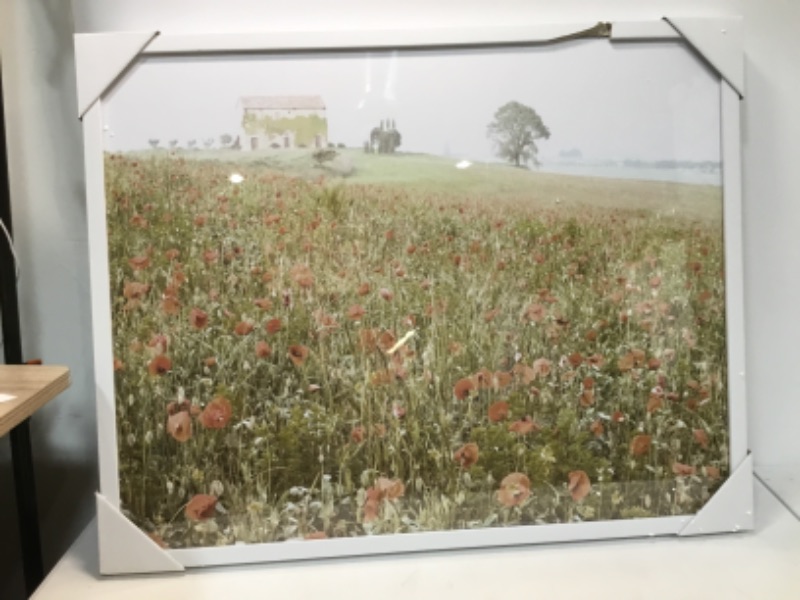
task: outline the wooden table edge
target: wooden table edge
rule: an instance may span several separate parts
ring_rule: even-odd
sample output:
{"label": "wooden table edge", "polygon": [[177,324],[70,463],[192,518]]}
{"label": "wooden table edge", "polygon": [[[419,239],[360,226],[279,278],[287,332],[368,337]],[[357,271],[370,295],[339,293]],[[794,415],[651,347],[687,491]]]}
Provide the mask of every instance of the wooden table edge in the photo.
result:
{"label": "wooden table edge", "polygon": [[[43,381],[41,388],[35,391],[23,402],[13,400],[9,402],[10,408],[7,413],[3,414],[4,405],[0,404],[0,436],[5,435],[17,425],[32,415],[51,400],[67,389],[71,385],[70,371],[68,367],[57,365],[0,365],[0,374],[4,371],[22,369],[30,373],[45,374],[49,371],[54,373],[51,378]],[[14,390],[6,390],[4,378],[0,377],[0,393]]]}

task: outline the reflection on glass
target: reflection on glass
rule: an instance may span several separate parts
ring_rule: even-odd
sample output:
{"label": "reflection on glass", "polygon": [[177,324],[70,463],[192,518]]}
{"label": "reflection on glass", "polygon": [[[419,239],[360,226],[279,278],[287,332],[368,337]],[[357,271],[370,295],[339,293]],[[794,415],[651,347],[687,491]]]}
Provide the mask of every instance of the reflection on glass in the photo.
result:
{"label": "reflection on glass", "polygon": [[110,98],[106,117],[116,135],[107,138],[106,177],[122,505],[135,522],[169,547],[182,547],[694,514],[727,475],[727,389],[719,139],[719,85],[682,45],[624,51],[597,41],[545,48],[221,58],[147,59]]}

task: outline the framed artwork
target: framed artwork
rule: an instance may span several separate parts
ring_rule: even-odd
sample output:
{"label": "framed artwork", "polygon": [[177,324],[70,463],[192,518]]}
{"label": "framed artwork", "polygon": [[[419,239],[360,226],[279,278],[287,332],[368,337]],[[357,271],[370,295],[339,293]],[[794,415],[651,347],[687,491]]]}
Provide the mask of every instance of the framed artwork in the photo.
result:
{"label": "framed artwork", "polygon": [[505,29],[203,35],[129,33],[76,36],[80,107],[85,133],[101,475],[98,497],[101,567],[104,573],[175,570],[204,565],[651,535],[683,535],[745,529],[752,527],[752,472],[745,434],[738,107],[742,91],[741,22],[697,19],[631,23],[532,25]]}

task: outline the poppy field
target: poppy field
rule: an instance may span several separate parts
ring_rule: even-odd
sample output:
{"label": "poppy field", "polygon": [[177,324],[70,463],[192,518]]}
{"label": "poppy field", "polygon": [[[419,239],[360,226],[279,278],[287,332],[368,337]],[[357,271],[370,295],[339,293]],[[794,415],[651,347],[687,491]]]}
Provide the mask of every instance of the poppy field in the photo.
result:
{"label": "poppy field", "polygon": [[381,157],[393,180],[341,181],[321,169],[293,172],[237,159],[209,160],[159,152],[106,155],[106,188],[121,505],[126,515],[162,545],[174,548],[676,515],[696,512],[728,475],[727,391],[721,191],[718,187],[555,176],[497,165],[480,170],[483,186],[458,184],[448,173],[402,182],[403,156]]}

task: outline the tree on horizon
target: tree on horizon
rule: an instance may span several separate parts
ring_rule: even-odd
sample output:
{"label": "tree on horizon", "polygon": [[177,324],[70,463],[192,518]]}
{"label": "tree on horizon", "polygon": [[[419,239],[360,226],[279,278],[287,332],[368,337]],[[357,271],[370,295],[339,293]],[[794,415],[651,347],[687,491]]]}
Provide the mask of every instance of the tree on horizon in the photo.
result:
{"label": "tree on horizon", "polygon": [[535,166],[539,164],[537,158],[538,148],[535,140],[550,138],[550,132],[539,115],[533,108],[515,101],[510,101],[502,106],[495,112],[493,121],[488,125],[487,134],[494,142],[497,148],[497,155],[507,160],[519,168],[528,163]]}

